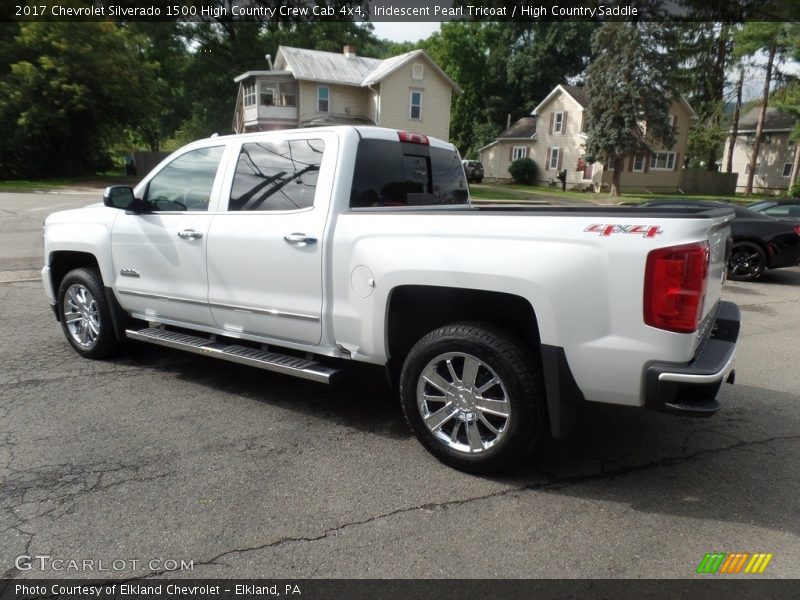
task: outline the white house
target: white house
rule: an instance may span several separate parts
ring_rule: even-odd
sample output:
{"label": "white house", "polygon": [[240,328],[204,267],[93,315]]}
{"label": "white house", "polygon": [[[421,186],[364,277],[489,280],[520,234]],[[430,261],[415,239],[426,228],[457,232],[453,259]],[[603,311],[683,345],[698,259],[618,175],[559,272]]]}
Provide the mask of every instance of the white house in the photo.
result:
{"label": "white house", "polygon": [[[544,98],[528,117],[524,117],[498,136],[493,142],[479,149],[485,177],[502,181],[511,179],[508,167],[515,158],[531,157],[539,168],[539,183],[554,182],[559,171],[566,170],[568,188],[598,188],[611,182],[612,172],[586,153],[586,110],[588,99],[584,88],[579,86],[558,85]],[[674,191],[679,187],[682,159],[685,155],[690,121],[697,116],[689,105],[682,97],[671,102],[669,108],[670,117],[675,134],[675,144],[669,148],[659,148],[626,159],[620,184],[624,190]]]}
{"label": "white house", "polygon": [[[753,193],[784,193],[789,187],[798,144],[788,138],[797,123],[796,118],[773,107],[768,107],[766,114],[756,171],[753,181]],[[745,192],[749,172],[757,121],[760,108],[756,107],[740,118],[737,136],[733,151],[732,171],[738,173],[737,192]],[[730,138],[729,134],[721,164],[726,166],[728,159]]]}
{"label": "white house", "polygon": [[449,138],[451,96],[460,92],[458,85],[421,49],[383,60],[357,56],[355,47],[347,45],[341,54],[336,53],[280,46],[272,69],[264,71],[249,71],[234,78],[239,87],[233,125],[235,132],[259,131],[341,123],[372,124],[434,136],[445,140]]}

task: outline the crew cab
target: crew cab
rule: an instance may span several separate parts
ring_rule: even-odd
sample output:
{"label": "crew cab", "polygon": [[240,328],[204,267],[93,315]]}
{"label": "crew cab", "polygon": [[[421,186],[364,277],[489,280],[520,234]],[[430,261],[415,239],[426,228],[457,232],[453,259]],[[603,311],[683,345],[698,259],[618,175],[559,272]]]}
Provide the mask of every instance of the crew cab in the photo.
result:
{"label": "crew cab", "polygon": [[332,384],[356,361],[384,368],[396,388],[409,425],[423,445],[443,462],[466,471],[484,472],[507,468],[528,454],[545,435],[564,438],[582,401],[618,404],[704,417],[720,409],[716,397],[721,384],[732,379],[740,312],[734,304],[721,301],[732,211],[725,208],[642,209],[626,207],[478,207],[471,204],[460,156],[451,144],[416,134],[372,127],[346,126],[215,137],[195,142],[171,154],[134,188],[116,186],[106,189],[102,204],[51,214],[45,222],[45,265],[41,273],[47,295],[68,342],[83,358],[107,358],[132,339]]}

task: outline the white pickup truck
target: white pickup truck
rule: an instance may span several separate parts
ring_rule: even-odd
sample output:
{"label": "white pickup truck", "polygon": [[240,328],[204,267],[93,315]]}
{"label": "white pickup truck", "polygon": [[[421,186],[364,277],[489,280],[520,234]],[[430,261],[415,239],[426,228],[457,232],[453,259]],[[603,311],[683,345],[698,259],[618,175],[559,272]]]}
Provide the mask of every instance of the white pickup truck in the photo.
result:
{"label": "white pickup truck", "polygon": [[721,301],[732,212],[726,209],[640,209],[628,207],[478,207],[471,205],[462,165],[454,146],[425,136],[378,128],[348,126],[215,137],[189,144],[167,158],[135,187],[108,187],[103,204],[52,214],[46,219],[43,282],[53,309],[72,348],[86,358],[107,358],[127,340],[146,342],[332,384],[353,360],[383,366],[397,388],[409,426],[428,450],[447,464],[477,473],[506,468],[527,454],[546,433],[563,439],[582,401],[642,407],[703,417],[718,411],[716,396],[723,381],[732,382],[734,353],[740,320],[737,305]]}

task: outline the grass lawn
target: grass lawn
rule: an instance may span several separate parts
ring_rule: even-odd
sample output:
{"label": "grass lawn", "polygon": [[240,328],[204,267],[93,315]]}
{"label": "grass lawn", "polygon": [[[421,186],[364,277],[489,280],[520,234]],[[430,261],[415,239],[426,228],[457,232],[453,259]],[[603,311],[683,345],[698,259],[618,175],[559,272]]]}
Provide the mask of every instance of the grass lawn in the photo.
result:
{"label": "grass lawn", "polygon": [[529,200],[565,199],[607,204],[614,204],[626,202],[642,202],[648,200],[664,198],[687,200],[707,200],[733,202],[739,204],[747,204],[763,198],[771,198],[774,196],[757,195],[749,196],[737,195],[733,197],[729,196],[691,195],[676,193],[623,193],[619,198],[613,198],[606,192],[599,193],[572,191],[562,191],[560,187],[529,186],[513,183],[484,183],[470,185],[470,195],[477,200]]}
{"label": "grass lawn", "polygon": [[55,190],[69,188],[99,188],[111,185],[133,185],[138,182],[140,178],[119,175],[114,173],[101,173],[94,176],[32,180],[12,180],[0,181],[0,192],[27,192]]}

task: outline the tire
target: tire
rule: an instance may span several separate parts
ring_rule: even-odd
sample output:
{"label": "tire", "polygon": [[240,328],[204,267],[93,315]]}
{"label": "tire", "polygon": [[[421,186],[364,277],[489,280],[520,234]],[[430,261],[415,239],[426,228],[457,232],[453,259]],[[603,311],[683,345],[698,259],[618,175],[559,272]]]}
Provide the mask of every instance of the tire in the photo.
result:
{"label": "tire", "polygon": [[767,256],[764,250],[757,244],[753,242],[742,241],[734,243],[728,265],[728,275],[730,279],[737,281],[752,281],[760,277],[766,268],[767,262]]}
{"label": "tire", "polygon": [[481,184],[483,180],[483,177],[477,177],[479,178],[475,178],[474,181],[477,184]]}
{"label": "tire", "polygon": [[96,270],[89,268],[77,268],[67,273],[60,283],[57,296],[59,317],[65,337],[76,352],[85,358],[99,359],[111,356],[119,349],[120,344],[116,337],[109,307],[105,297],[101,276]]}
{"label": "tire", "polygon": [[410,427],[424,447],[442,462],[458,469],[475,473],[498,472],[509,468],[524,458],[544,436],[546,414],[540,360],[525,349],[521,343],[502,331],[482,323],[458,323],[439,328],[425,335],[411,350],[405,360],[400,377],[400,396],[404,415]]}

